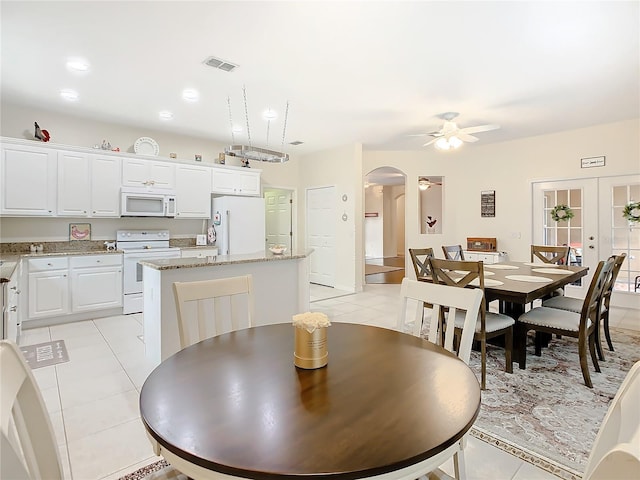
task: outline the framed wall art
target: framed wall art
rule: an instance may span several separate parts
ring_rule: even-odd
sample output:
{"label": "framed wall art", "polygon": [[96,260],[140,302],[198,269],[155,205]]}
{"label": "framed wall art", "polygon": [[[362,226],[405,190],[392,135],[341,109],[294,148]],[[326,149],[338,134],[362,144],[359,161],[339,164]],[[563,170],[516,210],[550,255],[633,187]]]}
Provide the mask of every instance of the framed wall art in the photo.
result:
{"label": "framed wall art", "polygon": [[70,223],[69,226],[69,241],[87,240],[91,240],[91,223]]}
{"label": "framed wall art", "polygon": [[495,191],[481,191],[481,217],[495,217]]}

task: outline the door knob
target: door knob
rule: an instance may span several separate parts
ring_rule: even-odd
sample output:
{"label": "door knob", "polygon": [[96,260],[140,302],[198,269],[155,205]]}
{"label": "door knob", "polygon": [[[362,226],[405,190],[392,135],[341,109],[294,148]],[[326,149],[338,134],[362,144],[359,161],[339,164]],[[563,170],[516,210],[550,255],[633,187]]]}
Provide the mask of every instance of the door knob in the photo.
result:
{"label": "door knob", "polygon": [[590,236],[589,239],[590,240],[594,240],[594,236]]}

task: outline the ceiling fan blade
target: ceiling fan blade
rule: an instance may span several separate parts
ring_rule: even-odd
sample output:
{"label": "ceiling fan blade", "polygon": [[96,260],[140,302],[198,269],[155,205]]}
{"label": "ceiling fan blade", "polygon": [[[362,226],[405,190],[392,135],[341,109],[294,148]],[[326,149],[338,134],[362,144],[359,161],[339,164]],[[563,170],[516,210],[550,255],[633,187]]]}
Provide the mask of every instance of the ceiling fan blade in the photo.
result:
{"label": "ceiling fan blade", "polygon": [[487,124],[488,125],[483,125],[472,127],[468,127],[460,129],[460,132],[465,133],[471,134],[476,133],[488,131],[499,129],[500,127],[499,125]]}
{"label": "ceiling fan blade", "polygon": [[461,140],[465,142],[473,143],[479,140],[477,137],[467,134],[469,133],[463,132],[462,130],[458,132],[456,136]]}
{"label": "ceiling fan blade", "polygon": [[418,134],[408,134],[405,136],[412,137],[420,137],[428,135],[427,133],[420,133]]}
{"label": "ceiling fan blade", "polygon": [[433,139],[428,142],[424,144],[423,145],[423,146],[427,146],[430,145],[438,140],[438,138],[435,138]]}

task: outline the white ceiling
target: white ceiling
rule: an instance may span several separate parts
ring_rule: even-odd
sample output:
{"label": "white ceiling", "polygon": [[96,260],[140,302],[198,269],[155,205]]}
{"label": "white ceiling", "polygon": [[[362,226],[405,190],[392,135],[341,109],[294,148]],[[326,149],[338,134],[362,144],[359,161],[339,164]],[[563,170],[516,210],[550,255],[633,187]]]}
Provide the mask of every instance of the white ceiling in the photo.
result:
{"label": "white ceiling", "polygon": [[[406,1],[354,2],[227,2],[1,1],[1,92],[3,101],[61,111],[70,114],[156,130],[166,130],[231,144],[230,122],[227,97],[231,102],[233,123],[244,126],[244,133],[235,135],[235,143],[247,143],[243,85],[246,89],[252,145],[281,150],[286,101],[289,105],[284,151],[303,154],[360,141],[366,149],[420,150],[427,139],[407,135],[440,129],[442,121],[438,116],[447,111],[461,112],[457,120],[460,127],[489,123],[501,125],[502,129],[478,134],[479,145],[640,117],[640,1],[504,2],[412,2]],[[204,65],[204,59],[212,55],[240,65],[230,74]],[[64,65],[68,57],[83,57],[92,64],[89,73],[71,73]],[[186,103],[180,95],[187,86],[200,91],[199,103]],[[79,93],[79,101],[72,103],[61,100],[59,90],[70,87]],[[280,115],[271,123],[267,145],[267,124],[260,116],[269,107]],[[168,122],[157,118],[160,110],[171,110],[175,117]],[[296,139],[305,142],[299,146],[287,145]]]}

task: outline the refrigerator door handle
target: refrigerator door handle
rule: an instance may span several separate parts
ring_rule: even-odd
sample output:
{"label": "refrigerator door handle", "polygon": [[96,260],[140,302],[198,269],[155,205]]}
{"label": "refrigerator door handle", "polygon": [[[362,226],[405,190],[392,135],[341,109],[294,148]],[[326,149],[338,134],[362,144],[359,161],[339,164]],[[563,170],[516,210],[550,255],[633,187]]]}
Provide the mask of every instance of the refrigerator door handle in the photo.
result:
{"label": "refrigerator door handle", "polygon": [[226,228],[224,229],[225,235],[225,239],[226,255],[230,255],[230,210],[226,210],[225,212],[226,220]]}

